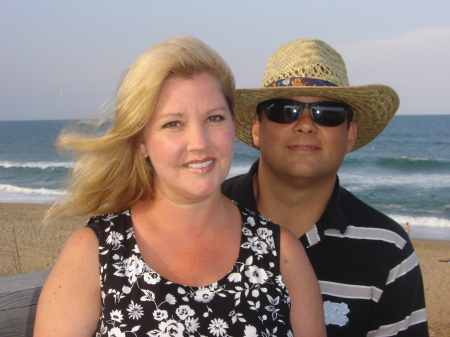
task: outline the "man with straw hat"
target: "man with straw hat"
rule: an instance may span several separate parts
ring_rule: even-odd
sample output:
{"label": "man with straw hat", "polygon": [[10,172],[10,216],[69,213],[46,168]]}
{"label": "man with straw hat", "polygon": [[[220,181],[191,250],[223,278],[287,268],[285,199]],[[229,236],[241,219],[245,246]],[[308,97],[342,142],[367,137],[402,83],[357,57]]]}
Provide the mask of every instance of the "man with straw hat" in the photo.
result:
{"label": "man with straw hat", "polygon": [[339,185],[337,173],[345,154],[365,146],[379,135],[392,118],[399,106],[399,98],[394,90],[384,85],[350,86],[342,57],[332,48],[320,40],[300,39],[291,42],[277,50],[267,62],[262,88],[236,90],[236,135],[243,142],[260,150],[260,159],[254,163],[248,173],[225,181],[223,185],[223,193],[238,203],[293,231],[304,245],[319,280],[324,303],[324,310],[328,336],[429,336],[422,278],[417,257],[407,234],[399,224],[366,204]]}

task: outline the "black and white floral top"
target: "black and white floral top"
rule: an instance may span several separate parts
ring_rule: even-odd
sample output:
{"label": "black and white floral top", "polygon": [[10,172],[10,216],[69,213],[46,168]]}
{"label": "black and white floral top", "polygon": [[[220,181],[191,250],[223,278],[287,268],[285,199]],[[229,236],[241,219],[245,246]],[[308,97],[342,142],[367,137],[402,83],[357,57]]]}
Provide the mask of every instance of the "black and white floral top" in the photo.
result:
{"label": "black and white floral top", "polygon": [[102,310],[95,337],[107,336],[112,337],[145,336],[159,337],[172,336],[180,337],[199,336],[232,336],[259,337],[292,336],[290,320],[290,300],[280,272],[279,255],[280,227],[246,209],[240,208],[242,219],[242,236],[239,256],[233,267],[225,277],[209,286],[199,287],[190,287],[174,283],[156,273],[143,260],[136,242],[129,211],[90,218],[86,226],[94,230],[99,239],[100,279],[102,303]]}

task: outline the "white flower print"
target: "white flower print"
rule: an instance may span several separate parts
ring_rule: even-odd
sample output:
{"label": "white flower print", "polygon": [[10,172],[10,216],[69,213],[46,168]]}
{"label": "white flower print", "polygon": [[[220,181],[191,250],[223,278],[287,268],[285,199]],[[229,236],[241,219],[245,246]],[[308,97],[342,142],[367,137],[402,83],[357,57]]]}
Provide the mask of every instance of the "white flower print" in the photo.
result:
{"label": "white flower print", "polygon": [[106,334],[107,330],[107,327],[105,326],[103,321],[102,320],[100,330],[100,334]]}
{"label": "white flower print", "polygon": [[170,304],[171,305],[177,304],[176,303],[176,298],[171,294],[167,294],[165,298],[166,302]]}
{"label": "white flower print", "polygon": [[261,227],[257,229],[257,234],[261,239],[266,240],[268,237],[273,235],[273,232],[270,230],[264,227]]}
{"label": "white flower print", "polygon": [[276,252],[274,240],[273,236],[269,236],[271,237],[266,238],[266,240],[265,240],[267,244],[268,248],[272,250],[272,254],[275,256],[277,256],[277,252]]}
{"label": "white flower print", "polygon": [[153,330],[148,333],[149,336],[160,337],[183,337],[184,326],[180,323],[172,319],[171,319],[166,322],[161,322],[158,327],[160,331],[156,330]]}
{"label": "white flower print", "polygon": [[268,278],[268,276],[265,270],[254,265],[253,266],[249,266],[247,270],[245,271],[245,275],[248,277],[250,282],[256,284],[261,284],[265,283]]}
{"label": "white flower print", "polygon": [[193,333],[197,331],[197,330],[200,326],[198,322],[198,318],[188,317],[187,317],[185,321],[186,330],[190,333]]}
{"label": "white flower print", "polygon": [[125,337],[125,333],[120,330],[119,328],[115,327],[116,328],[112,328],[111,331],[108,332],[108,337]]}
{"label": "white flower print", "polygon": [[193,316],[195,313],[195,311],[191,309],[188,305],[182,305],[178,307],[175,312],[181,320],[185,320],[188,316]]}
{"label": "white flower print", "polygon": [[157,309],[153,311],[153,318],[158,321],[160,321],[164,320],[168,318],[168,314],[166,310]]}
{"label": "white flower print", "polygon": [[130,258],[126,258],[121,261],[112,265],[118,270],[113,275],[128,277],[129,283],[132,284],[136,282],[137,278],[142,275],[143,267],[143,261],[139,259],[136,255],[132,255]]}
{"label": "white flower print", "polygon": [[120,302],[121,299],[124,298],[123,294],[120,292],[114,289],[109,289],[108,292],[108,294],[112,294],[114,298],[116,303],[119,302]]}
{"label": "white flower print", "polygon": [[283,289],[285,288],[285,284],[283,279],[281,275],[279,275],[275,277],[275,280],[278,286]]}
{"label": "white flower print", "polygon": [[218,337],[226,335],[226,329],[228,328],[228,324],[222,319],[220,318],[216,318],[212,320],[208,328],[210,332],[210,333]]}
{"label": "white flower print", "polygon": [[245,227],[243,227],[242,231],[245,236],[251,236],[252,234],[251,230]]}
{"label": "white flower print", "polygon": [[122,234],[114,231],[111,231],[111,232],[107,238],[106,241],[107,243],[112,245],[117,246],[121,244],[121,242],[124,238]]}
{"label": "white flower print", "polygon": [[268,253],[267,248],[267,244],[263,241],[261,240],[257,237],[250,237],[249,236],[248,241],[250,244],[250,248],[254,251],[259,255],[263,255]]}
{"label": "white flower print", "polygon": [[244,337],[258,337],[258,335],[257,331],[255,327],[250,325],[246,325],[245,328],[244,333]]}
{"label": "white flower print", "polygon": [[159,283],[161,279],[160,275],[155,272],[147,266],[144,267],[143,276],[144,280],[146,283],[154,285],[155,284]]}
{"label": "white flower print", "polygon": [[200,287],[195,293],[194,300],[198,302],[207,303],[211,301],[214,298],[215,292],[210,289],[206,287]]}
{"label": "white flower print", "polygon": [[111,320],[115,321],[120,323],[122,321],[123,317],[123,316],[120,310],[112,310],[110,314]]}
{"label": "white flower print", "polygon": [[246,322],[246,319],[245,319],[243,314],[241,313],[236,313],[235,310],[232,310],[229,315],[232,319],[232,323],[234,324],[239,320],[241,322]]}
{"label": "white flower print", "polygon": [[132,255],[129,259],[124,259],[125,272],[125,276],[129,278],[129,282],[132,283],[136,282],[137,278],[141,276],[143,268],[143,261],[139,259],[136,255]]}
{"label": "white flower print", "polygon": [[227,277],[229,281],[234,282],[236,283],[241,281],[242,279],[242,274],[240,273],[232,273]]}
{"label": "white flower print", "polygon": [[272,319],[275,320],[278,318],[280,309],[279,310],[278,306],[280,302],[280,298],[278,296],[275,298],[273,298],[269,295],[266,296],[271,304],[271,305],[265,307],[266,310],[272,313]]}
{"label": "white flower print", "polygon": [[118,215],[114,214],[106,214],[104,218],[105,221],[110,221],[118,217]]}
{"label": "white flower print", "polygon": [[129,318],[136,320],[142,318],[140,317],[144,314],[142,305],[135,303],[132,300],[130,305],[129,303],[129,305],[127,309]]}
{"label": "white flower print", "polygon": [[[269,332],[271,331],[267,328],[266,327],[266,331],[262,333],[264,335],[262,336],[269,337],[274,337],[278,336],[276,334],[278,330],[279,329],[276,326],[273,328],[273,332]],[[288,334],[287,334],[288,336],[290,335]]]}
{"label": "white flower print", "polygon": [[253,264],[253,256],[250,256],[246,259],[245,264],[245,265],[249,266]]}
{"label": "white flower print", "polygon": [[151,291],[144,289],[141,290],[146,294],[139,299],[142,301],[155,301],[155,294]]}
{"label": "white flower print", "polygon": [[249,217],[247,218],[247,222],[250,226],[254,227],[255,225],[255,219],[253,217]]}
{"label": "white flower print", "polygon": [[[127,234],[126,236],[127,240],[131,238],[133,235],[134,237],[134,232],[133,228],[129,228],[126,232]],[[137,246],[138,245],[135,245],[135,249]]]}

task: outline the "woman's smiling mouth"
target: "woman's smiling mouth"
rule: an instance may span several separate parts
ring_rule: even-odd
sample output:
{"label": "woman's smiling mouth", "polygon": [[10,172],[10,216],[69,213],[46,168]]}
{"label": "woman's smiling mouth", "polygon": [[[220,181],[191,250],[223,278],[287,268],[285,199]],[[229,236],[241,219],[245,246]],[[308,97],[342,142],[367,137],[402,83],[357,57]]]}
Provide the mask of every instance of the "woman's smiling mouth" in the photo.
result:
{"label": "woman's smiling mouth", "polygon": [[191,168],[203,168],[208,166],[214,161],[212,160],[207,160],[209,161],[195,163],[191,163],[185,164],[186,167]]}

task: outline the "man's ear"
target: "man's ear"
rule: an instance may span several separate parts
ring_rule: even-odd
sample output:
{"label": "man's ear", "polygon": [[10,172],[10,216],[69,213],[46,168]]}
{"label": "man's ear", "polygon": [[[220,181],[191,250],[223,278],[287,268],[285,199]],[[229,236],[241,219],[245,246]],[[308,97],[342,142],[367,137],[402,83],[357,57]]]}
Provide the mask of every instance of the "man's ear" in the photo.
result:
{"label": "man's ear", "polygon": [[253,145],[258,148],[259,148],[260,144],[259,138],[260,128],[260,116],[256,114],[256,115],[253,116],[252,129],[252,133]]}
{"label": "man's ear", "polygon": [[347,149],[346,153],[352,152],[351,151],[356,141],[357,135],[357,124],[355,121],[351,121],[348,128],[348,138]]}

